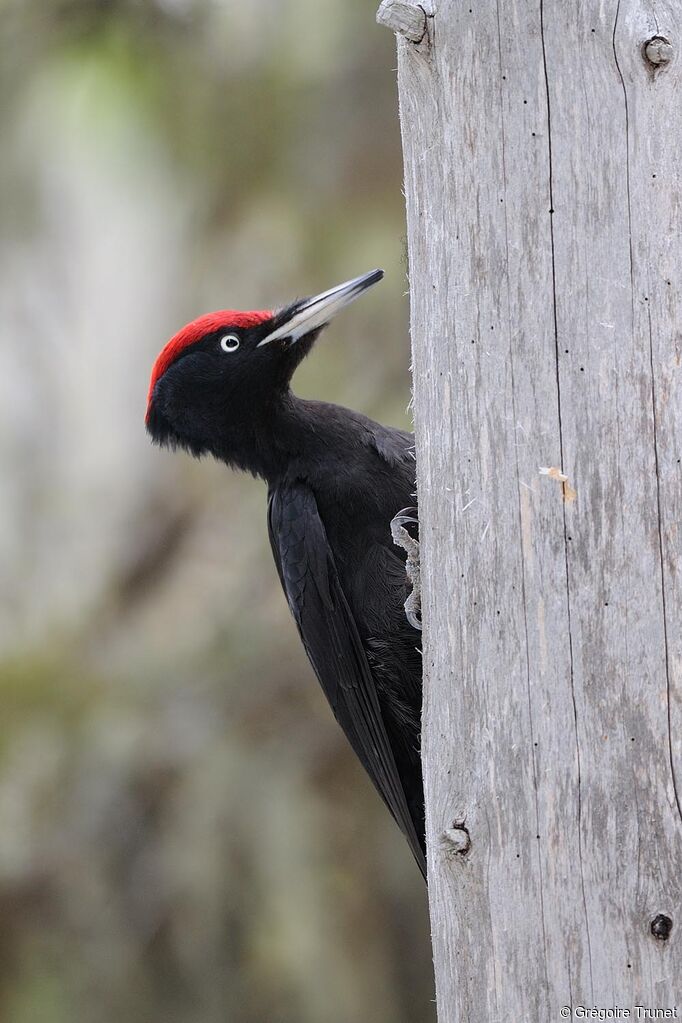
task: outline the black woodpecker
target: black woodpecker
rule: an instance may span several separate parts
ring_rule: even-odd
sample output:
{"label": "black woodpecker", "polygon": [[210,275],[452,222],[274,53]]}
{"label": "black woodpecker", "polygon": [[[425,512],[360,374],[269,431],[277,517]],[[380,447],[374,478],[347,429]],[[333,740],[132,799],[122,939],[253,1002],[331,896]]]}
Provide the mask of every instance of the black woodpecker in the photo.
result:
{"label": "black woodpecker", "polygon": [[421,674],[420,635],[403,609],[410,590],[403,553],[392,543],[391,522],[406,506],[414,505],[415,479],[414,443],[412,434],[383,426],[354,411],[333,404],[298,398],[289,387],[293,374],[330,318],[383,277],[382,270],[375,270],[314,297],[296,301],[279,311],[221,311],[204,315],[183,328],[163,348],[152,369],[146,417],[147,430],[156,443],[185,449],[195,456],[210,454],[232,468],[248,471],[268,483],[268,532],[280,580],[307,654],[334,713],[350,743],[408,841],[422,874],[426,876],[423,793],[420,754]]}

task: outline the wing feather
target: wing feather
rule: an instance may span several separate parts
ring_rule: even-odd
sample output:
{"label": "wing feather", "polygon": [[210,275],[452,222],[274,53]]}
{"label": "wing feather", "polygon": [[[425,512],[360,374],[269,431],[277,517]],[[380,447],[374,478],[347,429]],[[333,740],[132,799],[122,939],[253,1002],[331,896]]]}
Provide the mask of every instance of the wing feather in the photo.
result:
{"label": "wing feather", "polygon": [[424,876],[426,868],[423,850],[410,811],[382,716],[375,683],[361,639],[338,576],[334,559],[312,489],[300,482],[271,489],[268,506],[268,523],[271,545],[284,591],[308,656],[335,715],[353,748],[407,839]]}

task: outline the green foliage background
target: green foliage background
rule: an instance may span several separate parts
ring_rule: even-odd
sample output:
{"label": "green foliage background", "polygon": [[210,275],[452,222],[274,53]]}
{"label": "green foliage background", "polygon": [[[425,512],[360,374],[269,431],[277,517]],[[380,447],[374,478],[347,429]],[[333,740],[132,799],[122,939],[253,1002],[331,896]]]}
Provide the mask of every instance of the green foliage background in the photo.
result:
{"label": "green foliage background", "polygon": [[0,0],[0,317],[3,371],[0,375],[0,1000],[0,1019],[16,1023],[408,1023],[432,1020],[430,953],[423,884],[405,846],[345,745],[305,660],[277,582],[266,539],[264,485],[211,464],[151,449],[143,429],[146,386],[155,352],[183,322],[211,308],[271,306],[330,286],[380,264],[386,281],[333,324],[297,377],[299,392],[345,403],[390,423],[407,425],[409,355],[394,41],[374,23],[375,3],[350,0]]}

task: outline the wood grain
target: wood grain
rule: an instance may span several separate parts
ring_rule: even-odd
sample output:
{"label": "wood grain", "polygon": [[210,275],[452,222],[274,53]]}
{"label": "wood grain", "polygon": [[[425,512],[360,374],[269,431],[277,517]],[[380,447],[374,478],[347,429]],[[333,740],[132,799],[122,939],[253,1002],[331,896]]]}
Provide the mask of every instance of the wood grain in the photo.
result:
{"label": "wood grain", "polygon": [[[682,585],[680,570],[682,495],[682,7],[666,0],[547,0],[531,5],[514,0],[441,1],[430,19],[427,51],[399,38],[399,92],[405,163],[420,518],[425,681],[423,748],[426,790],[431,912],[440,1021],[557,1020],[562,1006],[682,1008]],[[656,35],[671,42],[673,59],[654,67],[646,58],[645,43]],[[668,940],[653,937],[651,923],[660,912],[674,921]],[[471,846],[447,837],[464,827]]]}

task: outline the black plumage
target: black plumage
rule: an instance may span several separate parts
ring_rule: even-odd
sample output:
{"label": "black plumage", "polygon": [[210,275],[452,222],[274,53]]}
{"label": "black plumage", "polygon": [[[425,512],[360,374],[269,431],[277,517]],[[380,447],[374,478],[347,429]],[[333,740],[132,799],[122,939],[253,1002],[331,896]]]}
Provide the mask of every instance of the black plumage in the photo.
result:
{"label": "black plumage", "polygon": [[421,673],[420,634],[406,619],[404,604],[409,592],[403,554],[392,542],[390,524],[395,515],[414,502],[415,470],[412,435],[377,423],[347,408],[296,397],[288,386],[294,371],[331,315],[383,276],[378,270],[314,298],[296,302],[277,313],[240,314],[228,311],[203,317],[180,332],[163,351],[152,375],[147,416],[148,430],[157,442],[185,448],[197,456],[208,452],[229,465],[260,475],[268,484],[268,530],[280,579],[308,657],[336,716],[354,750],[404,833],[425,877],[424,816],[420,754]]}

